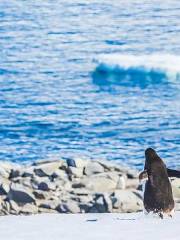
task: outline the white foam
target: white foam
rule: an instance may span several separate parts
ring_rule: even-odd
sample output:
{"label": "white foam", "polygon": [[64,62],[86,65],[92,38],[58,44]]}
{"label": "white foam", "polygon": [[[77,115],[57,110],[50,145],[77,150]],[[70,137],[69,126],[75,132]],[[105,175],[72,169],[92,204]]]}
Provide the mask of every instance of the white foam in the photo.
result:
{"label": "white foam", "polygon": [[110,67],[114,68],[118,68],[118,67],[122,70],[127,71],[130,69],[138,69],[142,71],[145,71],[146,73],[151,71],[163,73],[168,76],[169,79],[174,79],[176,80],[180,78],[180,56],[173,55],[167,54],[163,54],[143,55],[127,55],[113,54],[110,54],[106,55],[101,55],[95,59],[98,65],[103,64]]}

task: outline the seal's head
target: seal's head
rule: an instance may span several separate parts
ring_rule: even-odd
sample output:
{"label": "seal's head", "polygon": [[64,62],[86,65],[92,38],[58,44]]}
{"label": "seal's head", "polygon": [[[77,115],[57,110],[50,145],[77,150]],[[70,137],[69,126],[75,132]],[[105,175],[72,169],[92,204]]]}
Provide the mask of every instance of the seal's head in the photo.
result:
{"label": "seal's head", "polygon": [[147,148],[145,151],[145,155],[146,161],[150,161],[157,160],[159,157],[154,149],[150,148]]}
{"label": "seal's head", "polygon": [[155,167],[161,166],[162,168],[162,166],[165,167],[165,165],[161,158],[158,155],[155,150],[151,148],[147,148],[145,151],[145,165],[144,170],[150,171],[149,170]]}

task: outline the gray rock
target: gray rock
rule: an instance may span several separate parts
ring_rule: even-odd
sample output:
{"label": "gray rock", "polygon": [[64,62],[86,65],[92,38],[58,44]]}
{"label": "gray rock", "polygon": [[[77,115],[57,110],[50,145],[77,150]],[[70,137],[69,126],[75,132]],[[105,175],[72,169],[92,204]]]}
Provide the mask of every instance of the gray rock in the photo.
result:
{"label": "gray rock", "polygon": [[174,198],[176,198],[180,199],[180,179],[176,178],[177,179],[173,179],[171,182],[173,193]]}
{"label": "gray rock", "polygon": [[1,203],[2,211],[4,211],[5,215],[6,214],[10,213],[10,205],[9,201],[6,200]]}
{"label": "gray rock", "polygon": [[20,208],[16,202],[12,200],[9,201],[10,206],[10,210],[11,214],[18,214],[20,210]]}
{"label": "gray rock", "polygon": [[52,215],[52,213],[56,214],[59,212],[57,210],[45,208],[40,208],[39,206],[38,211],[38,213],[51,213]]}
{"label": "gray rock", "polygon": [[56,201],[58,200],[47,200],[42,203],[40,203],[37,205],[41,208],[54,209],[58,208],[57,207],[57,205],[58,207],[61,202],[60,200]]}
{"label": "gray rock", "polygon": [[49,182],[40,182],[38,185],[38,190],[47,191],[51,190],[55,190],[56,188],[56,187],[53,183]]}
{"label": "gray rock", "polygon": [[82,183],[86,185],[86,188],[92,191],[97,192],[105,192],[114,191],[112,190],[116,189],[117,183],[111,179],[104,177],[90,177],[88,178],[87,178],[83,180],[82,179]]}
{"label": "gray rock", "polygon": [[89,160],[80,158],[76,158],[74,159],[76,167],[79,168],[84,169],[87,165],[89,162]]}
{"label": "gray rock", "polygon": [[10,200],[14,200],[15,202],[19,204],[34,203],[35,201],[33,194],[32,194],[30,189],[28,188],[26,188],[19,184],[16,184],[12,183],[10,187],[10,189],[8,193],[8,197]]}
{"label": "gray rock", "polygon": [[69,168],[69,173],[73,175],[74,177],[81,178],[83,175],[83,169],[82,168],[70,167]]}
{"label": "gray rock", "polygon": [[6,179],[4,179],[0,186],[0,195],[5,195],[9,192],[10,186],[10,182]]}
{"label": "gray rock", "polygon": [[37,191],[33,191],[33,196],[34,194],[35,198],[41,200],[48,199],[49,195],[47,192],[36,190]]}
{"label": "gray rock", "polygon": [[89,162],[85,168],[84,172],[86,172],[84,173],[88,176],[95,174],[104,172],[104,169],[102,165],[97,162],[92,162],[94,161],[90,162]]}
{"label": "gray rock", "polygon": [[26,187],[32,188],[32,184],[31,179],[30,177],[26,177],[24,178],[20,178],[22,179],[18,182],[21,184],[25,186]]}
{"label": "gray rock", "polygon": [[80,207],[79,207],[77,202],[69,200],[67,202],[59,204],[56,209],[58,212],[63,213],[79,213],[81,212]]}
{"label": "gray rock", "polygon": [[10,174],[10,171],[7,170],[0,167],[0,176],[5,178],[8,179]]}
{"label": "gray rock", "polygon": [[20,214],[24,214],[29,215],[30,214],[34,214],[38,213],[38,207],[37,206],[33,204],[28,204],[28,203],[24,205],[20,208],[20,211],[19,209]]}
{"label": "gray rock", "polygon": [[34,171],[37,176],[41,177],[48,176],[52,176],[55,172],[56,171],[58,170],[60,166],[62,166],[61,162],[60,161],[58,162],[53,162],[45,163],[38,165],[39,166],[35,168]]}
{"label": "gray rock", "polygon": [[142,198],[141,200],[139,196],[138,198],[138,195],[129,190],[117,190],[114,193],[114,197],[113,195],[111,199],[112,199],[113,207],[114,209],[118,209],[115,211],[120,212],[134,212],[142,210],[143,206]]}
{"label": "gray rock", "polygon": [[104,198],[102,195],[98,197],[95,201],[92,207],[92,208],[89,209],[89,212],[92,213],[103,213],[107,212],[107,206],[105,202]]}
{"label": "gray rock", "polygon": [[92,193],[87,189],[85,188],[78,188],[80,189],[77,188],[75,189],[73,189],[69,192],[71,193],[78,196],[86,196]]}
{"label": "gray rock", "polygon": [[68,175],[67,175],[66,171],[59,169],[57,169],[57,171],[56,169],[52,175],[53,178],[66,179],[68,179]]}
{"label": "gray rock", "polygon": [[105,193],[103,195],[105,205],[106,205],[107,212],[111,213],[112,211],[113,205],[112,207],[112,202],[110,198],[109,194]]}
{"label": "gray rock", "polygon": [[60,191],[64,191],[62,190],[66,191],[70,191],[71,189],[71,182],[62,180],[57,181],[55,182],[56,188]]}
{"label": "gray rock", "polygon": [[126,181],[126,187],[128,188],[137,189],[139,185],[139,179],[129,179],[129,177]]}
{"label": "gray rock", "polygon": [[93,207],[93,203],[91,202],[85,203],[81,202],[79,203],[80,213],[87,213],[91,212],[91,210]]}
{"label": "gray rock", "polygon": [[30,166],[32,167],[27,167],[23,169],[22,173],[22,177],[24,178],[29,177],[33,177],[34,175],[34,167]]}

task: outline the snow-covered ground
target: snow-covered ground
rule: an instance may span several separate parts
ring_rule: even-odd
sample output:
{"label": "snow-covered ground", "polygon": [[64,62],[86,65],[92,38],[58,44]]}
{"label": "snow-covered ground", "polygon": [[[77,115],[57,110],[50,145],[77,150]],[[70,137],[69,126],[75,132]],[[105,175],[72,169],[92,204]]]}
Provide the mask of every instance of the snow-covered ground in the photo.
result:
{"label": "snow-covered ground", "polygon": [[73,215],[63,214],[46,214],[27,216],[6,216],[0,217],[0,239],[5,240],[71,240],[131,240],[146,240],[150,239],[157,240],[163,239],[164,240],[180,240],[180,212],[176,212],[174,217],[172,219],[168,218],[163,220],[151,217],[145,217],[143,213],[121,214],[77,214]]}

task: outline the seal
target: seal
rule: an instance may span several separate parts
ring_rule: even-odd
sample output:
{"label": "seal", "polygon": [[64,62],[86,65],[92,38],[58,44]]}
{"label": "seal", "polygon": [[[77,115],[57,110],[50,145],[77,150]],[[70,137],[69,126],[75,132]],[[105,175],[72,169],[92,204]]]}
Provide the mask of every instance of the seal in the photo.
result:
{"label": "seal", "polygon": [[152,212],[158,214],[159,218],[163,218],[165,214],[172,217],[172,213],[174,209],[174,201],[173,197],[171,184],[168,177],[168,172],[166,166],[163,161],[158,155],[154,149],[150,148],[148,148],[145,152],[145,163],[144,170],[141,174],[140,172],[139,178],[145,178],[147,175],[147,180],[145,186],[143,204],[144,202],[144,207],[147,213],[148,213]]}

